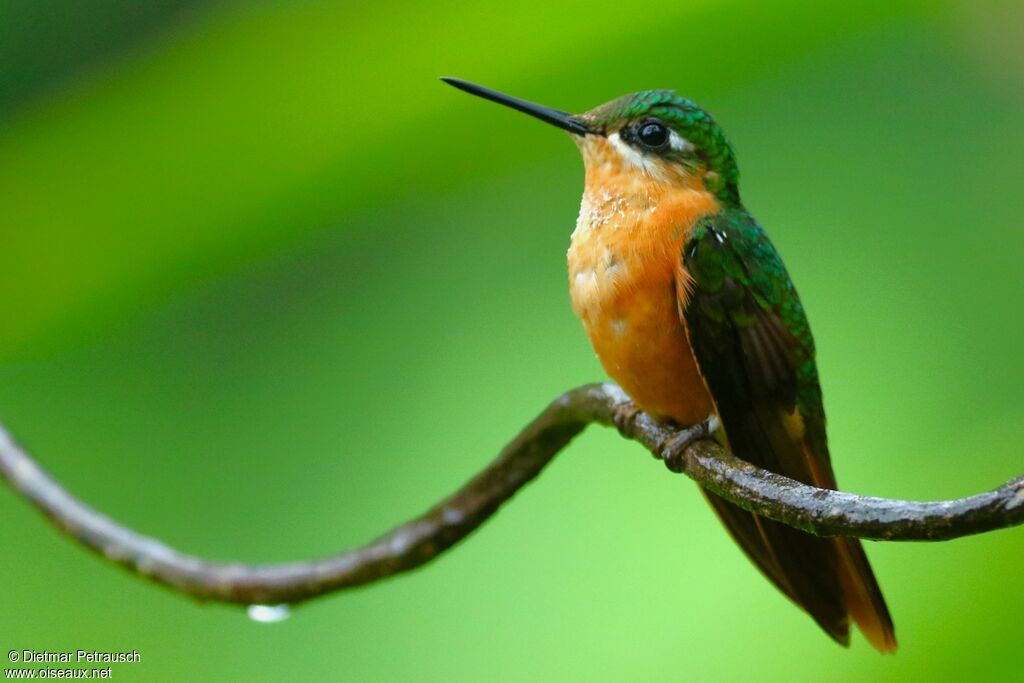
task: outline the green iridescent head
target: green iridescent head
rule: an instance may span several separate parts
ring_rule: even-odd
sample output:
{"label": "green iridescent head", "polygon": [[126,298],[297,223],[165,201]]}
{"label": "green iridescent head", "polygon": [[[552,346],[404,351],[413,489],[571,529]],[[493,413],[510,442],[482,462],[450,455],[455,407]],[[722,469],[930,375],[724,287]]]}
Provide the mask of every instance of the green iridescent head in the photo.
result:
{"label": "green iridescent head", "polygon": [[667,163],[687,173],[700,172],[706,186],[723,200],[739,201],[738,185],[739,175],[732,148],[724,132],[710,115],[693,102],[668,90],[643,91],[616,99],[583,114],[575,115],[515,98],[459,79],[443,78],[445,82],[470,93],[529,114],[566,130],[576,136],[598,135],[606,138],[641,169],[662,167]]}
{"label": "green iridescent head", "polygon": [[638,154],[665,159],[691,169],[703,168],[712,174],[706,177],[715,194],[738,196],[739,174],[730,142],[721,128],[708,113],[691,101],[670,90],[653,90],[635,93],[611,101],[575,118],[587,123],[590,134],[599,134],[609,138],[615,144],[626,145]]}

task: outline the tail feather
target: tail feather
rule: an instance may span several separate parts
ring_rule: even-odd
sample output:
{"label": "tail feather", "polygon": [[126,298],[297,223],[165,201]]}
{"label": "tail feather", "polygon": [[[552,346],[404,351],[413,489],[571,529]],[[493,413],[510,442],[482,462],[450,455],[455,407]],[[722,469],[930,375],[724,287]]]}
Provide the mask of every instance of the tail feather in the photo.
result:
{"label": "tail feather", "polygon": [[840,558],[840,579],[844,594],[847,609],[853,619],[870,643],[879,651],[885,653],[895,652],[897,648],[893,623],[880,589],[869,564],[861,544],[857,539],[845,538],[836,538],[835,542]]}
{"label": "tail feather", "polygon": [[774,585],[797,605],[806,611],[831,638],[844,647],[849,645],[849,619],[843,591],[835,572],[834,550],[832,540],[813,536],[749,512],[704,490],[707,499],[733,538],[749,558]]}

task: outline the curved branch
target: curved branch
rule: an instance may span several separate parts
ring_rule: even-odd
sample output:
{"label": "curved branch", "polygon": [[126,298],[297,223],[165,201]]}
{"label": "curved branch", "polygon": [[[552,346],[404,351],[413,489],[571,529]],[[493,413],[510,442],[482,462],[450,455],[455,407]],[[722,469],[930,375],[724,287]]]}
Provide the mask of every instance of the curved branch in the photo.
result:
{"label": "curved branch", "polygon": [[626,395],[615,385],[595,383],[569,391],[546,408],[481,473],[433,508],[364,546],[325,559],[263,566],[216,562],[182,553],[155,539],[140,534],[108,518],[75,498],[53,479],[0,428],[0,475],[65,533],[89,549],[131,571],[198,599],[243,604],[294,604],[341,589],[369,583],[421,566],[467,536],[531,479],[590,422],[615,427],[626,437],[640,442],[673,471],[682,472],[711,491],[744,508],[811,533],[888,540],[945,540],[1024,523],[1024,477],[1016,478],[993,491],[951,501],[917,502],[861,496],[808,486],[743,462],[705,436],[701,426],[683,430],[657,422],[634,408]]}

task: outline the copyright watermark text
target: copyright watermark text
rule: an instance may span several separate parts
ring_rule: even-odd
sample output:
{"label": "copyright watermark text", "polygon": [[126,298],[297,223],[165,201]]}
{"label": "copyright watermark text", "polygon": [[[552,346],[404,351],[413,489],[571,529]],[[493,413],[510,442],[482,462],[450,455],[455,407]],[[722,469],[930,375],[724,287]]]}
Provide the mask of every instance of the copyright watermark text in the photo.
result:
{"label": "copyright watermark text", "polygon": [[[141,662],[141,655],[135,650],[128,651],[72,650],[52,650],[12,649],[7,652],[7,661],[11,664],[22,665],[16,668],[5,668],[3,672],[5,680],[34,679],[109,679],[113,677],[113,664],[133,664]],[[43,664],[47,666],[30,666]]]}

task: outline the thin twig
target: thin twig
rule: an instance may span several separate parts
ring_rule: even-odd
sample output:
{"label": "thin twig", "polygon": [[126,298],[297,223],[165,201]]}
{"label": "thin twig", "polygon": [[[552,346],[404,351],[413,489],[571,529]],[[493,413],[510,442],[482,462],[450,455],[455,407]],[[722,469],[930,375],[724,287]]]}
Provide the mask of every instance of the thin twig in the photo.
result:
{"label": "thin twig", "polygon": [[15,491],[28,500],[66,534],[93,551],[133,572],[198,599],[244,604],[294,604],[340,589],[369,583],[421,566],[463,539],[540,472],[545,465],[591,422],[616,427],[626,437],[640,442],[674,471],[682,472],[711,491],[743,508],[812,533],[886,540],[945,540],[1024,523],[1024,477],[1016,478],[993,491],[951,501],[919,502],[861,496],[808,486],[741,461],[712,440],[701,438],[700,430],[682,430],[657,422],[635,409],[618,386],[595,383],[569,391],[546,408],[484,470],[456,492],[423,514],[364,546],[319,560],[268,565],[215,562],[180,552],[155,539],[140,534],[108,518],[72,496],[19,447],[0,425],[0,473]]}

